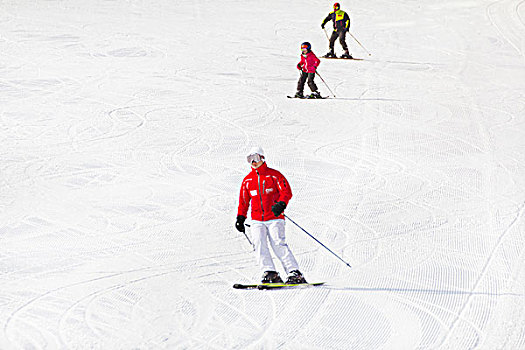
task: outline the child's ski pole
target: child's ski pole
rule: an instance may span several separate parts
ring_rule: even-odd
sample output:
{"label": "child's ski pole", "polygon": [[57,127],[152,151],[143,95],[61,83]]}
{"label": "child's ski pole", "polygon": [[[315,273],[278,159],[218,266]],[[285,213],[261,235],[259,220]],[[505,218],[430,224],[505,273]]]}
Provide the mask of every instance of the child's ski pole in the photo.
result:
{"label": "child's ski pole", "polygon": [[331,92],[334,97],[335,99],[336,97],[335,95],[328,85],[324,80],[321,75],[317,72],[317,71],[316,69],[316,73],[326,86],[330,92]]}

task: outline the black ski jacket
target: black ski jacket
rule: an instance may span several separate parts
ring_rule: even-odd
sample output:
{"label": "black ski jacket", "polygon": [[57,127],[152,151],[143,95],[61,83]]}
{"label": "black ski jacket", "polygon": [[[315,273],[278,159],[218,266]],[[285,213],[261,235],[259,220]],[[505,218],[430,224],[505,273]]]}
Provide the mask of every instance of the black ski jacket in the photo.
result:
{"label": "black ski jacket", "polygon": [[323,21],[322,24],[323,26],[332,19],[333,23],[334,31],[342,31],[344,30],[349,31],[350,25],[350,19],[347,13],[341,10],[337,10],[330,13],[328,15]]}

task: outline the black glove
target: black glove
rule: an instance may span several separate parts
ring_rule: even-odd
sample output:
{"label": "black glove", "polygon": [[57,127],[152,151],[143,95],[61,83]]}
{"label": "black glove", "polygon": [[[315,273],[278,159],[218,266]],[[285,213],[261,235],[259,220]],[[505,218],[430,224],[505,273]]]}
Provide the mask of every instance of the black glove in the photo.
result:
{"label": "black glove", "polygon": [[245,232],[245,228],[244,223],[246,219],[246,217],[241,215],[238,215],[236,220],[235,227],[239,232]]}
{"label": "black glove", "polygon": [[277,217],[281,215],[286,207],[286,203],[282,201],[280,201],[273,205],[271,209],[275,216]]}
{"label": "black glove", "polygon": [[324,29],[325,25],[326,24],[321,24],[321,28]]}

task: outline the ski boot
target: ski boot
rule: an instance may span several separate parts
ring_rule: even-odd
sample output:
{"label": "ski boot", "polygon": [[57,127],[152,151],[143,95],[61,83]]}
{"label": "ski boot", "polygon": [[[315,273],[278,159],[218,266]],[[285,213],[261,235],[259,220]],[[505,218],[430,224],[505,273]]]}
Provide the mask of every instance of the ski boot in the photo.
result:
{"label": "ski boot", "polygon": [[321,98],[321,96],[319,92],[317,91],[315,91],[311,93],[308,97],[308,99],[316,99]]}
{"label": "ski boot", "polygon": [[302,274],[299,270],[294,270],[290,272],[286,281],[286,284],[298,284],[307,283],[307,282]]}
{"label": "ski boot", "polygon": [[328,53],[321,57],[326,58],[337,58],[337,57],[334,52],[333,50],[330,50]]}
{"label": "ski boot", "polygon": [[340,57],[342,58],[349,59],[353,59],[352,55],[350,54],[348,50],[345,50],[344,54]]}
{"label": "ski boot", "polygon": [[279,275],[279,273],[275,271],[266,271],[265,273],[264,271],[263,277],[261,283],[283,283],[283,281]]}
{"label": "ski boot", "polygon": [[297,91],[295,95],[293,96],[296,98],[304,98],[304,95],[302,91]]}

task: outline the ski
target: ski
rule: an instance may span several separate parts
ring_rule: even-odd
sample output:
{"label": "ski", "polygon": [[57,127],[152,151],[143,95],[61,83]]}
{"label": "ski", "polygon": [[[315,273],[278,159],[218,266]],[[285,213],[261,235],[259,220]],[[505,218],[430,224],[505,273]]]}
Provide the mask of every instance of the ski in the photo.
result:
{"label": "ski", "polygon": [[316,283],[311,283],[291,284],[271,284],[265,285],[267,284],[262,284],[257,287],[259,290],[280,289],[301,288],[303,288],[315,286],[320,286],[324,284],[326,282],[314,282]]}
{"label": "ski", "polygon": [[252,284],[234,284],[233,287],[235,289],[257,289],[261,290],[278,289],[301,288],[303,288],[315,286],[319,286],[325,284],[325,282],[317,282],[315,283],[290,284],[280,283],[274,283]]}
{"label": "ski", "polygon": [[233,287],[235,289],[258,289],[256,288],[260,285],[258,284],[234,284]]}
{"label": "ski", "polygon": [[322,57],[320,58],[329,59],[344,60],[348,60],[361,61],[365,59],[360,58],[350,58],[334,57]]}
{"label": "ski", "polygon": [[297,97],[288,95],[287,98],[295,99],[293,98],[300,99],[307,99],[311,100],[322,99],[327,99],[331,97],[327,96],[323,96],[316,98],[310,98],[306,96],[304,97]]}

